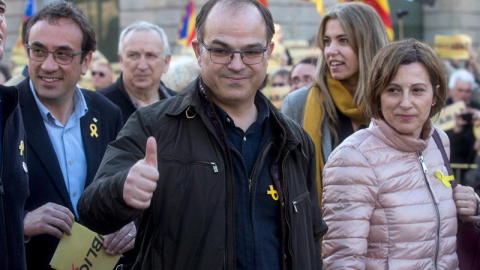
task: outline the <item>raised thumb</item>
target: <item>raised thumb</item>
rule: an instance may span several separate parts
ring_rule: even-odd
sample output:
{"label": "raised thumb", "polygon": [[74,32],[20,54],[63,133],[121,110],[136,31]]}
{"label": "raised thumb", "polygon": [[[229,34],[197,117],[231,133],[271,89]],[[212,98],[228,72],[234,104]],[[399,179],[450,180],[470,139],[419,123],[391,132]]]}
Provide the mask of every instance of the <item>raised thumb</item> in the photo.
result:
{"label": "raised thumb", "polygon": [[146,146],[145,161],[152,166],[153,166],[158,169],[157,156],[157,146],[156,141],[154,137],[149,137],[147,140]]}

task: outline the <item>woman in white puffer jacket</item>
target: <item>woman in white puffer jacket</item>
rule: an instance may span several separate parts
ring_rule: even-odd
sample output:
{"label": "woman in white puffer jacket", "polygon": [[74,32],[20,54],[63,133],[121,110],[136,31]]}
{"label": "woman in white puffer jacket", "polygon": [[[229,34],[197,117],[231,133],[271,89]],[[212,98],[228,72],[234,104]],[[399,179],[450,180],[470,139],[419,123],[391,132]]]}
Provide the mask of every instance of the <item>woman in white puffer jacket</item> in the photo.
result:
{"label": "woman in white puffer jacket", "polygon": [[[330,228],[323,241],[324,269],[458,269],[456,246],[457,216],[470,222],[480,221],[477,212],[479,201],[472,188],[459,186],[453,190],[449,184],[435,176],[436,170],[448,175],[440,150],[431,136],[434,131],[430,118],[441,110],[447,94],[446,83],[441,63],[431,48],[415,40],[407,40],[389,44],[378,52],[372,65],[366,90],[366,113],[373,118],[369,128],[354,133],[333,151],[326,164],[323,174],[324,183],[323,196],[324,218]],[[448,154],[450,149],[448,138],[444,132],[437,130]]]}

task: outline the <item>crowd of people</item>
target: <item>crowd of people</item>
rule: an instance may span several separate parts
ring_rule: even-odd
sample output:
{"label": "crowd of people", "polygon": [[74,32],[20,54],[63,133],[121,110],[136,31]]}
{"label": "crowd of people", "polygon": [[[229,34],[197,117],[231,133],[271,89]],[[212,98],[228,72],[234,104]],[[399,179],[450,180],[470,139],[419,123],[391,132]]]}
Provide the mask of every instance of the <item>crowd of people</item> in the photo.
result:
{"label": "crowd of people", "polygon": [[[116,77],[111,64],[95,52],[97,45],[95,34],[83,11],[72,2],[54,1],[43,7],[24,23],[22,36],[28,57],[22,76],[9,85],[0,84],[1,161],[0,194],[0,269],[52,269],[50,263],[61,238],[71,235],[75,221],[102,235],[104,249],[108,255],[122,255],[116,269],[459,269],[455,235],[459,222],[480,226],[480,199],[473,188],[466,185],[451,186],[441,175],[450,175],[440,149],[446,149],[454,163],[474,163],[479,161],[480,140],[476,122],[480,120],[480,106],[475,100],[476,76],[471,69],[458,68],[447,75],[444,64],[429,45],[413,39],[390,42],[381,19],[371,6],[356,2],[338,4],[322,18],[317,35],[320,55],[293,62],[287,49],[281,45],[282,38],[269,10],[256,0],[208,0],[196,17],[197,38],[192,43],[196,61],[186,61],[193,69],[174,69],[184,73],[179,88],[170,88],[165,75],[174,67],[167,37],[163,29],[147,21],[136,21],[123,29],[118,40],[118,57],[121,73]],[[431,120],[446,104],[463,104],[462,110],[456,113],[454,128],[446,132],[435,126]],[[263,93],[268,87],[280,87],[290,92],[279,106]],[[3,54],[6,35],[5,2],[0,0],[0,59]],[[268,75],[269,60],[277,56],[291,68],[282,67]],[[461,175],[461,183],[478,185],[480,174],[469,172]],[[81,77],[90,75],[93,91],[82,88]],[[282,55],[272,55],[278,45]]]}

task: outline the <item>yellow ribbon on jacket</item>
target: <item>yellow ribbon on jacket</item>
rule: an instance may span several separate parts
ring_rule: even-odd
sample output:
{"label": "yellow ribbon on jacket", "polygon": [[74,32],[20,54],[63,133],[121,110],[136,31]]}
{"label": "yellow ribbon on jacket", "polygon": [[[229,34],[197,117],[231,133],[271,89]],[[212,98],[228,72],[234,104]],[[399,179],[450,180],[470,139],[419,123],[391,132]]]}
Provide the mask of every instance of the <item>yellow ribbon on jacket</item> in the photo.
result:
{"label": "yellow ribbon on jacket", "polygon": [[445,176],[440,170],[436,170],[434,173],[435,177],[441,181],[447,188],[450,187],[451,187],[451,181],[454,181],[454,175],[449,175]]}

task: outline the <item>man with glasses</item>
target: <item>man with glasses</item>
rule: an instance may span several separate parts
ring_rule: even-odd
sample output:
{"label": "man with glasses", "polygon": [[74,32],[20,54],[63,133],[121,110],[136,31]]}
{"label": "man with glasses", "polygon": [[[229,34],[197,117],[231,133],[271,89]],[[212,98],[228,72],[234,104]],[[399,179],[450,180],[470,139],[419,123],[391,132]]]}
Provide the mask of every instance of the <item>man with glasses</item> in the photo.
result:
{"label": "man with glasses", "polygon": [[163,29],[151,23],[144,21],[137,21],[126,27],[121,33],[118,45],[118,55],[122,69],[122,72],[116,82],[99,91],[115,104],[121,108],[124,122],[126,122],[132,113],[139,108],[147,106],[158,101],[175,95],[176,92],[166,87],[161,81],[162,75],[168,71],[171,56],[167,37]]}
{"label": "man with glasses", "polygon": [[93,89],[98,90],[104,88],[112,84],[113,82],[113,73],[111,65],[105,60],[97,60],[99,61],[94,61],[92,62],[90,71],[91,71],[92,83]]}
{"label": "man with glasses", "polygon": [[[51,269],[49,265],[60,238],[65,234],[71,235],[71,227],[74,221],[79,222],[76,206],[79,198],[85,187],[90,184],[96,172],[108,143],[115,138],[122,125],[121,110],[97,92],[77,88],[76,84],[86,72],[96,46],[95,34],[82,11],[70,2],[56,1],[44,7],[31,17],[26,27],[25,40],[28,56],[28,66],[29,76],[19,84],[20,102],[28,141],[25,146],[28,151],[27,162],[29,173],[29,181],[30,195],[25,203],[24,224],[24,233],[26,237],[26,256],[28,269]],[[133,224],[123,224],[127,225],[117,233],[104,237],[108,253],[121,253],[132,248],[136,231]],[[109,242],[114,242],[114,246],[109,246]]]}
{"label": "man with glasses", "polygon": [[310,87],[314,80],[315,76],[315,72],[317,63],[317,59],[313,57],[308,57],[303,59],[298,63],[292,67],[290,74],[290,82],[291,92],[299,89],[306,86]]}
{"label": "man with glasses", "polygon": [[316,167],[314,147],[308,135],[295,123],[278,112],[259,90],[266,81],[267,67],[274,45],[271,41],[274,31],[273,19],[268,9],[255,0],[209,0],[202,8],[196,19],[197,40],[192,43],[202,75],[174,97],[139,110],[132,115],[115,141],[109,145],[96,178],[83,194],[79,203],[79,214],[85,223],[103,233],[108,233],[135,219],[140,219],[136,266],[141,269],[321,269],[319,240],[327,230],[319,209],[315,179]]}

